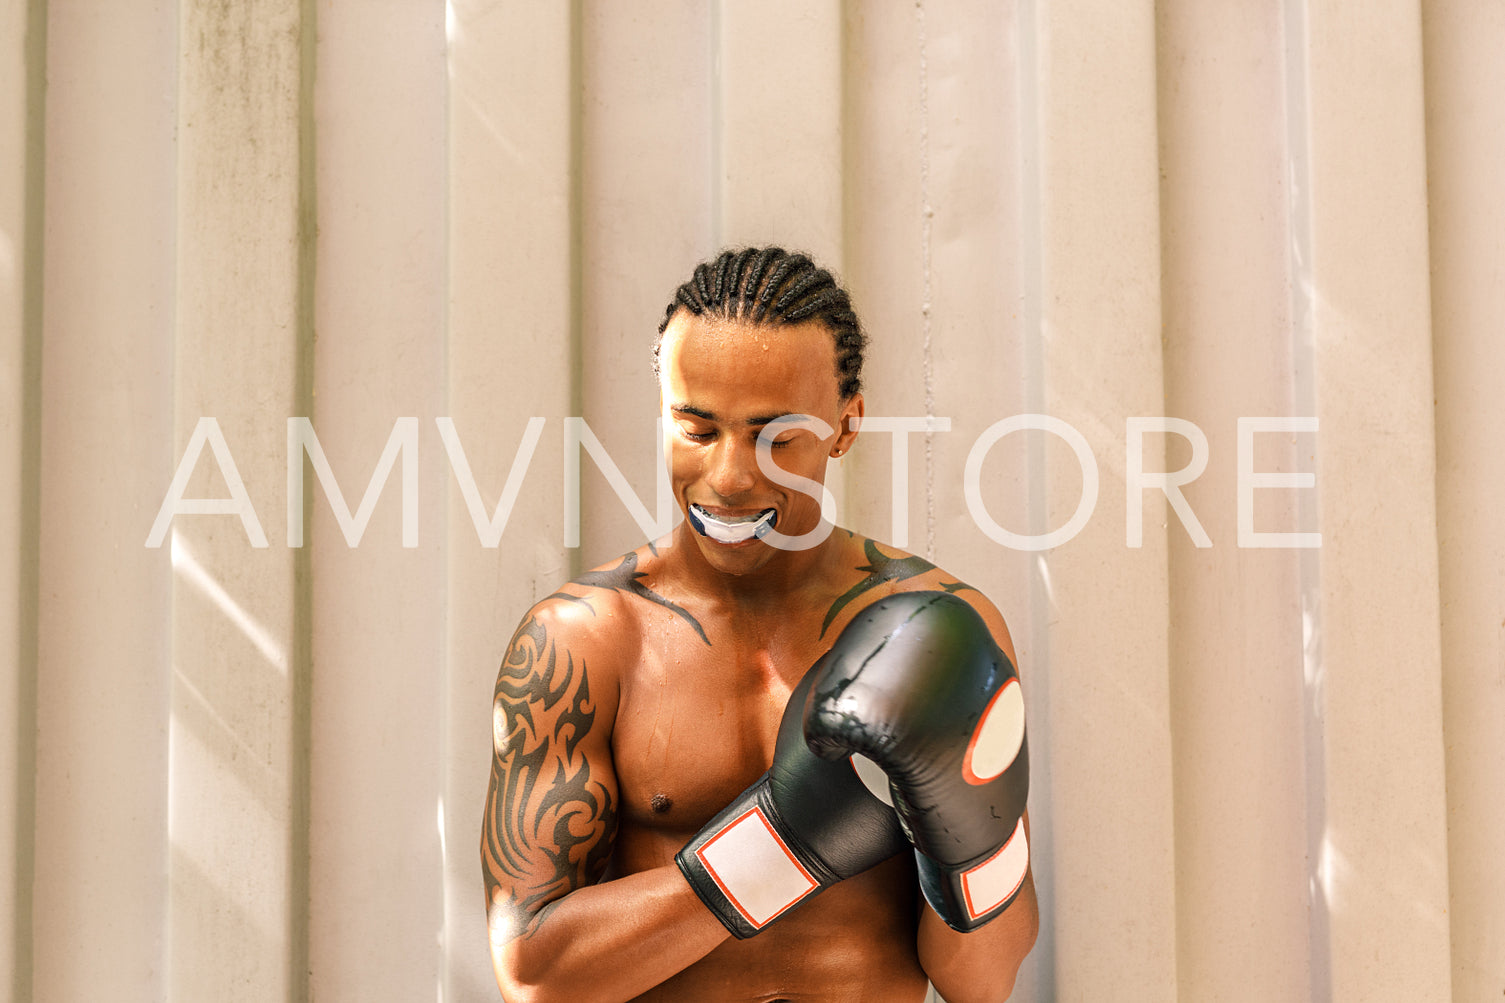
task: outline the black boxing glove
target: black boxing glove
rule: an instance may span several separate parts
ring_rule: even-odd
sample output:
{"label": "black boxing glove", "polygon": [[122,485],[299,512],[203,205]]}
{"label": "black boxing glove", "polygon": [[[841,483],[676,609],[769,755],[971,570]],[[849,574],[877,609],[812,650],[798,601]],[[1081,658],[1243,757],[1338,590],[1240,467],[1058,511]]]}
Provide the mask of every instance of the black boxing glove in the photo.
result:
{"label": "black boxing glove", "polygon": [[848,757],[879,793],[886,782],[893,806],[917,852],[921,888],[933,909],[952,928],[966,932],[994,919],[1014,900],[1028,871],[1029,852],[1022,818],[1029,788],[1022,695],[1016,669],[994,641],[982,617],[966,602],[942,591],[895,594],[871,605],[853,620],[818,666],[803,724],[808,745],[820,756],[842,762]]}
{"label": "black boxing glove", "polygon": [[676,855],[676,862],[700,898],[737,938],[751,937],[788,910],[832,884],[866,870],[910,848],[893,810],[872,794],[847,761],[831,762],[813,755],[802,736],[802,718],[812,680],[825,659],[815,664],[791,695],[779,727],[772,767],[700,830]]}

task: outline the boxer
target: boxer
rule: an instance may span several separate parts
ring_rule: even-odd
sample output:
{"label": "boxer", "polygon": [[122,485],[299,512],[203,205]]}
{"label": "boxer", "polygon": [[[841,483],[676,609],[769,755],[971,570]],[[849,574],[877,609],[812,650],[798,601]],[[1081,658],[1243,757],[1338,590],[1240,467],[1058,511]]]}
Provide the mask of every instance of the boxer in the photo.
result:
{"label": "boxer", "polygon": [[845,290],[805,256],[767,248],[728,252],[698,267],[667,307],[654,357],[659,377],[671,484],[685,519],[670,534],[568,582],[527,611],[503,659],[494,694],[492,766],[481,845],[492,956],[499,987],[507,1000],[923,1000],[928,980],[949,1003],[1006,999],[1038,929],[1038,911],[1028,863],[1027,758],[1017,664],[1005,622],[988,599],[928,562],[824,522],[817,494],[829,462],[852,449],[863,412],[860,378],[864,337]]}

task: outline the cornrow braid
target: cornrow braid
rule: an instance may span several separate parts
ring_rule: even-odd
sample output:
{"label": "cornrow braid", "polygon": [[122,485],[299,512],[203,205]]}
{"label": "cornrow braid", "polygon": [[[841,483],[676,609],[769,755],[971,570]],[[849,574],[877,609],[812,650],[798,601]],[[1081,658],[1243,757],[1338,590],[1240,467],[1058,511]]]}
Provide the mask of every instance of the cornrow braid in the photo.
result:
{"label": "cornrow braid", "polygon": [[667,306],[653,350],[653,370],[659,376],[662,335],[675,314],[682,309],[694,315],[745,321],[759,325],[780,326],[819,321],[831,331],[836,351],[836,371],[840,399],[845,400],[860,391],[864,349],[868,342],[848,295],[828,271],[817,266],[806,254],[789,252],[777,247],[730,249],[696,267],[690,280],[680,286]]}

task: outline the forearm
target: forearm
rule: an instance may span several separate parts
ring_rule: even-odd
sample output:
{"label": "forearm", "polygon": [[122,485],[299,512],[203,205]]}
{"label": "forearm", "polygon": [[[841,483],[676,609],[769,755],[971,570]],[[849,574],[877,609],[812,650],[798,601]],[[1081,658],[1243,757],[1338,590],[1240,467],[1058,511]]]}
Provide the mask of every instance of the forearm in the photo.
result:
{"label": "forearm", "polygon": [[1003,913],[986,925],[967,933],[961,933],[948,927],[928,905],[923,906],[917,942],[921,964],[939,994],[949,1003],[980,1003],[1007,1000],[1012,992],[1019,968],[1035,942],[1039,924],[1038,904],[1032,877],[1027,877],[1015,899]]}
{"label": "forearm", "polygon": [[577,889],[546,907],[537,922],[521,935],[493,946],[493,961],[499,985],[511,1003],[557,1000],[582,1001],[620,1001],[634,998],[695,963],[728,938],[728,931],[698,899],[676,866],[670,865]]}

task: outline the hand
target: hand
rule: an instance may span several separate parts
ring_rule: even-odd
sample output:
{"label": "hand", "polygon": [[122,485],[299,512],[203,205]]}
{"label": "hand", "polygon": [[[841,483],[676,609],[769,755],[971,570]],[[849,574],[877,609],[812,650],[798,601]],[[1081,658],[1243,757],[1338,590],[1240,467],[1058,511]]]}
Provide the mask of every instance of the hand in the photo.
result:
{"label": "hand", "polygon": [[802,735],[802,717],[813,679],[826,663],[827,656],[816,663],[792,693],[780,723],[771,769],[720,812],[675,856],[677,864],[701,899],[737,938],[751,937],[779,916],[829,885],[858,874],[910,847],[892,809],[869,791],[848,761],[830,762],[811,753]]}
{"label": "hand", "polygon": [[1029,789],[1022,695],[1016,669],[995,642],[981,616],[965,601],[942,592],[909,592],[888,597],[863,610],[844,631],[818,669],[803,722],[809,748],[824,758],[843,762],[850,757],[863,773],[868,759],[885,774],[893,806],[916,850],[922,890],[933,909],[954,930],[972,930],[999,915],[1015,897],[1028,871],[1029,853],[1022,817]]}

